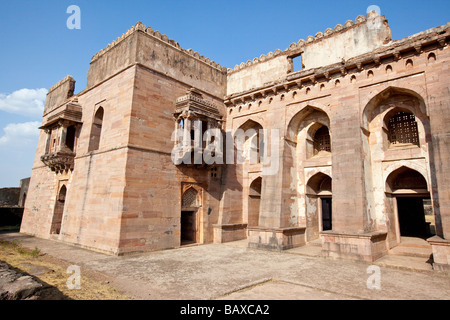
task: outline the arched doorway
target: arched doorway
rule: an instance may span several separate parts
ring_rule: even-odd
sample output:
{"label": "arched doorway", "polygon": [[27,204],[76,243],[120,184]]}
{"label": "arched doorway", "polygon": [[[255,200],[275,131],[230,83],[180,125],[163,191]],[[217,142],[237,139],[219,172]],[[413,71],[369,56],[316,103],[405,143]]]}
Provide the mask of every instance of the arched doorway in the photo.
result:
{"label": "arched doorway", "polygon": [[417,171],[407,167],[403,166],[390,174],[386,181],[386,190],[391,193],[395,200],[394,210],[396,210],[396,226],[397,238],[404,237],[413,237],[426,239],[436,234],[434,217],[431,205],[430,194],[428,190],[427,182],[423,175]]}
{"label": "arched doorway", "polygon": [[63,185],[60,190],[57,196],[55,204],[51,227],[50,234],[60,234],[64,208],[67,189],[65,185]]}
{"label": "arched doorway", "polygon": [[248,226],[250,227],[259,225],[259,217],[261,197],[261,192],[262,178],[258,177],[251,183],[249,188],[248,211]]}
{"label": "arched doorway", "polygon": [[332,230],[332,178],[326,174],[320,172],[312,176],[308,181],[306,190],[307,212],[306,228],[307,226],[306,234],[307,242],[318,238],[319,232]]}
{"label": "arched doorway", "polygon": [[198,233],[198,208],[200,207],[199,194],[195,188],[191,187],[184,192],[182,199],[182,206],[180,222],[180,244],[185,245],[197,243]]}

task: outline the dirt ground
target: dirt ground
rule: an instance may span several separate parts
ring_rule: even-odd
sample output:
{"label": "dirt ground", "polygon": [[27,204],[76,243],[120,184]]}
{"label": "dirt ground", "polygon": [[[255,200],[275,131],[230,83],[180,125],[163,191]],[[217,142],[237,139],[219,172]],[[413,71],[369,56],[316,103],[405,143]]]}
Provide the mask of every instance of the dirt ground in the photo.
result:
{"label": "dirt ground", "polygon": [[[89,270],[83,273],[82,284],[79,289],[69,289],[67,282],[73,272],[68,272],[69,263],[56,258],[41,252],[38,248],[31,250],[23,247],[19,241],[13,242],[0,241],[0,260],[5,262],[20,272],[26,273],[51,286],[53,290],[58,291],[63,294],[63,299],[84,300],[129,300],[131,298],[119,292],[109,285],[110,278],[100,273]],[[54,297],[56,294],[48,294]]]}

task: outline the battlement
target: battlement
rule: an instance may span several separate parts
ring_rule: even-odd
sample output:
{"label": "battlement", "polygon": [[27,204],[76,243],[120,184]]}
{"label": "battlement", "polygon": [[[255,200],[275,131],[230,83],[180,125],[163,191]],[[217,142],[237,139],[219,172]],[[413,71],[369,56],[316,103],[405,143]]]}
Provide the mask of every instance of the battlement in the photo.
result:
{"label": "battlement", "polygon": [[301,55],[302,70],[309,70],[344,62],[350,59],[373,51],[391,42],[391,32],[386,18],[373,11],[366,16],[358,15],[355,21],[347,20],[344,25],[338,24],[334,29],[328,28],[323,32],[319,32],[314,36],[310,35],[305,40],[301,39],[293,43],[285,50],[277,49],[275,51],[238,65],[233,69],[228,69],[227,96],[249,90],[284,79],[286,75],[299,70],[294,70],[293,60]]}
{"label": "battlement", "polygon": [[185,50],[178,43],[150,27],[146,27],[141,21],[92,57],[87,76],[87,90],[109,79],[115,75],[131,67],[143,68],[152,72],[168,77],[189,87],[203,88],[204,91],[214,96],[223,97],[225,93],[227,69],[191,49]]}
{"label": "battlement", "polygon": [[[235,66],[233,69],[227,69],[228,74],[241,70],[257,63],[266,61],[275,57],[282,55],[292,56],[301,54],[305,48],[316,43],[341,34],[353,28],[356,28],[361,25],[367,23],[367,20],[379,17],[387,24],[387,20],[382,15],[381,17],[374,11],[370,11],[366,17],[363,15],[358,15],[355,20],[348,20],[343,24],[338,24],[333,28],[328,28],[323,32],[317,32],[315,36],[309,35],[306,40],[302,39],[292,43],[285,50],[277,49],[273,52],[269,52],[268,54],[263,54],[253,59]],[[388,40],[390,40],[390,33],[388,36]]]}
{"label": "battlement", "polygon": [[158,30],[154,31],[150,26],[146,27],[143,23],[139,21],[133,26],[123,34],[94,55],[91,60],[91,63],[96,61],[102,56],[134,33],[138,31],[144,32],[148,35],[161,41],[172,47],[177,49],[221,71],[226,72],[227,68],[223,67],[219,64],[212,60],[200,54],[192,49],[183,49],[179,43],[170,38],[165,34],[161,34]]}

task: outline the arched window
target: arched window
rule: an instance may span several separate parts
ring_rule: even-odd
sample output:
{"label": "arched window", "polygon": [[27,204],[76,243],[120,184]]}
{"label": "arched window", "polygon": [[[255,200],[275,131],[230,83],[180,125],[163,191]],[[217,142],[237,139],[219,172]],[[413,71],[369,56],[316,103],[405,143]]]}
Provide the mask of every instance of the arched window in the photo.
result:
{"label": "arched window", "polygon": [[99,149],[101,134],[103,121],[104,111],[102,107],[100,107],[95,114],[92,126],[90,140],[88,151],[92,151],[97,150]]}
{"label": "arched window", "polygon": [[322,151],[331,152],[331,141],[329,131],[327,127],[323,126],[317,130],[315,134],[313,139],[314,147],[314,155],[315,155]]}
{"label": "arched window", "polygon": [[417,124],[414,114],[405,112],[399,112],[389,119],[388,126],[388,138],[391,145],[410,144],[419,146],[419,137],[418,133]]}

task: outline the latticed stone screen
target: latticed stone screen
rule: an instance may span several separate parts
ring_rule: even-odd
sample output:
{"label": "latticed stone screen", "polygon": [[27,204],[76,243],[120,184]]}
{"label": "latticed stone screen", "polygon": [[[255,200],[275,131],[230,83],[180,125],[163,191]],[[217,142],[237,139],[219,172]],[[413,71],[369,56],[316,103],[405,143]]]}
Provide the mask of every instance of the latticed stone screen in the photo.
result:
{"label": "latticed stone screen", "polygon": [[399,112],[389,120],[388,128],[389,132],[389,140],[391,144],[410,144],[419,145],[417,123],[414,115],[406,112]]}
{"label": "latticed stone screen", "polygon": [[197,198],[198,193],[195,189],[191,188],[184,193],[182,200],[182,206],[185,207],[198,207],[198,203]]}
{"label": "latticed stone screen", "polygon": [[331,144],[329,132],[328,127],[324,126],[317,130],[317,131],[314,136],[314,153],[316,154],[320,152],[320,151],[324,151],[331,152]]}

